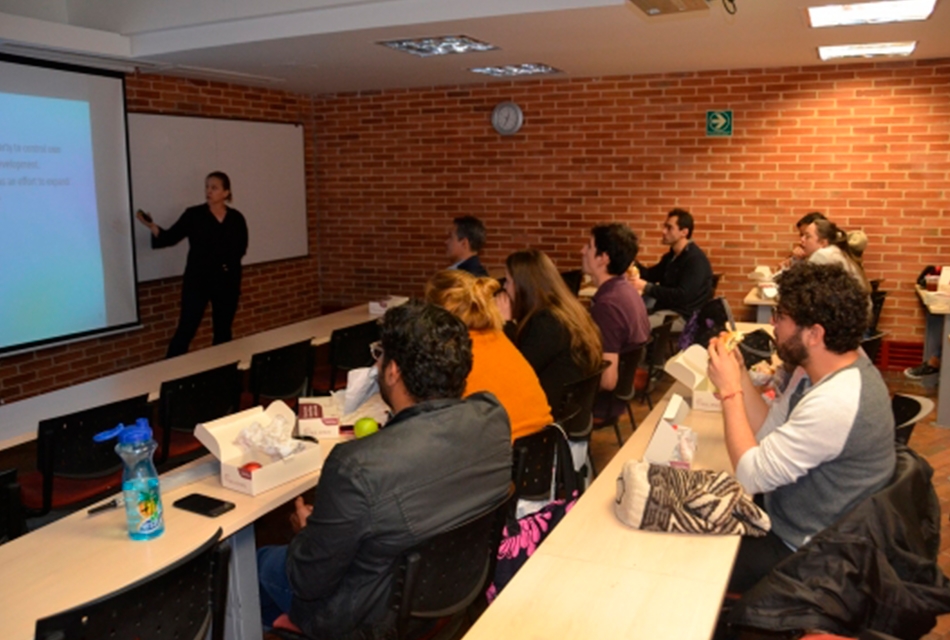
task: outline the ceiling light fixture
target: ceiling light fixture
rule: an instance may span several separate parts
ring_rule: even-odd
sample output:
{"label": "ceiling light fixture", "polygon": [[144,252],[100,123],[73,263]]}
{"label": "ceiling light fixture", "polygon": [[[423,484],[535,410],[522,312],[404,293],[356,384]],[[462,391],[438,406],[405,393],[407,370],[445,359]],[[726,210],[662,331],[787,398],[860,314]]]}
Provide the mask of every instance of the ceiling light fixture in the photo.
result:
{"label": "ceiling light fixture", "polygon": [[422,57],[479,52],[494,50],[498,48],[494,45],[476,40],[465,36],[445,36],[412,40],[408,39],[378,42],[378,44],[400,51]]}
{"label": "ceiling light fixture", "polygon": [[468,70],[474,73],[489,75],[495,77],[516,77],[534,75],[552,74],[563,73],[562,71],[544,64],[536,63],[524,63],[526,64],[472,68]]}
{"label": "ceiling light fixture", "polygon": [[886,0],[882,1],[840,5],[832,5],[807,7],[810,25],[814,28],[871,24],[881,24],[895,22],[927,20],[933,12],[936,0]]}
{"label": "ceiling light fixture", "polygon": [[917,42],[908,42],[875,43],[850,45],[822,46],[818,47],[820,59],[825,61],[834,59],[858,57],[865,58],[888,56],[909,56],[915,49]]}

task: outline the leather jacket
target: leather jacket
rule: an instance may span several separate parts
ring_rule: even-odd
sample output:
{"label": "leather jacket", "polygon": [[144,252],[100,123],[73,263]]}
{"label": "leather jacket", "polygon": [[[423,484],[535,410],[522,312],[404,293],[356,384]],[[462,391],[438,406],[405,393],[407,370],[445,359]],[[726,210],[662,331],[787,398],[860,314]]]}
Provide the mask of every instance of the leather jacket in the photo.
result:
{"label": "leather jacket", "polygon": [[380,638],[393,631],[394,617],[389,609],[394,565],[402,552],[501,502],[506,497],[511,479],[510,427],[507,414],[491,393],[476,393],[465,400],[445,399],[423,402],[400,412],[377,434],[336,446],[325,462],[315,494],[314,509],[303,530],[294,537],[288,549],[287,570],[294,595],[289,619],[312,638]]}
{"label": "leather jacket", "polygon": [[927,462],[910,449],[899,444],[895,474],[890,484],[870,497],[776,566],[771,572],[742,597],[730,613],[729,622],[732,626],[782,632],[787,631],[819,630],[851,637],[868,630],[908,639],[922,637],[936,625],[936,616],[950,611],[950,583],[937,564],[940,540],[940,505],[931,481],[933,470]]}

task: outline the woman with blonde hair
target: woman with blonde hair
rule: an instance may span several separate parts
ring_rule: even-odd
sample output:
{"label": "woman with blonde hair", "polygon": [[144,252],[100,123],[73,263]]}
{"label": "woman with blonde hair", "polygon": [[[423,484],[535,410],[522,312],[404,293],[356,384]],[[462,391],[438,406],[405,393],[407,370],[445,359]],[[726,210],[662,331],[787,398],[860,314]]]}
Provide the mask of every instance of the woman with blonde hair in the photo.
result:
{"label": "woman with blonde hair", "polygon": [[509,334],[518,348],[535,370],[555,415],[561,410],[563,385],[595,373],[601,365],[603,355],[599,330],[587,312],[566,286],[555,266],[547,255],[535,248],[512,253],[506,260],[505,294],[499,297],[499,305],[504,319],[513,321],[514,325]]}
{"label": "woman with blonde hair", "polygon": [[537,432],[553,421],[550,408],[537,376],[529,363],[502,331],[503,320],[493,297],[501,287],[493,278],[477,277],[460,270],[444,270],[435,274],[426,285],[425,301],[442,307],[462,320],[468,328],[472,343],[473,365],[466,382],[465,397],[479,391],[487,391],[496,396],[509,415],[512,440]]}

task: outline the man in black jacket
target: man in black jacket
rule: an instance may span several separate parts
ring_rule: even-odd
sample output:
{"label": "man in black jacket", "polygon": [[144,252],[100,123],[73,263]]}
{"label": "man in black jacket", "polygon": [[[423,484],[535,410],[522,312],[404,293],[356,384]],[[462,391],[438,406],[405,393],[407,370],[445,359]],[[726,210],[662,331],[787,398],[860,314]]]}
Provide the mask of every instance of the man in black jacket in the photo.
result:
{"label": "man in black jacket", "polygon": [[454,263],[448,268],[466,271],[477,277],[485,277],[490,275],[481,262],[478,255],[484,246],[486,239],[486,230],[482,221],[474,216],[462,216],[454,219],[452,228],[446,241],[446,249],[447,255]]}
{"label": "man in black jacket", "polygon": [[675,315],[674,331],[682,330],[684,323],[713,296],[713,273],[708,259],[701,249],[691,241],[694,225],[693,217],[690,213],[681,209],[673,209],[668,215],[663,227],[663,244],[671,247],[658,264],[651,267],[639,266],[639,276],[633,279],[633,284],[646,300],[651,298],[655,301],[649,317],[651,327],[659,326],[669,314]]}
{"label": "man in black jacket", "polygon": [[393,565],[402,552],[483,512],[506,499],[511,475],[510,427],[507,414],[492,394],[482,393],[460,400],[471,365],[471,344],[465,324],[447,312],[430,304],[411,303],[388,310],[381,326],[381,354],[377,361],[381,394],[395,415],[379,433],[336,446],[325,461],[312,508],[298,498],[296,518],[306,523],[287,547],[264,547],[258,554],[264,624],[270,624],[277,610],[290,611],[290,620],[312,638],[381,638],[393,630],[395,619],[389,610]]}

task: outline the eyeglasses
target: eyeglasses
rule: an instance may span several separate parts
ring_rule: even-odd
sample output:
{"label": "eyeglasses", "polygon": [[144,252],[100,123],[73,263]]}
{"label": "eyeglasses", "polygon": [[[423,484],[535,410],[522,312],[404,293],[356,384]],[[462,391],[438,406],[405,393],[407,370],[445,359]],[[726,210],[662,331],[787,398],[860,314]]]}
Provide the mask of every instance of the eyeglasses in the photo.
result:
{"label": "eyeglasses", "polygon": [[783,312],[778,309],[778,307],[772,307],[771,312],[772,322],[778,322],[789,316]]}
{"label": "eyeglasses", "polygon": [[374,361],[377,361],[381,359],[384,353],[381,341],[375,341],[369,345],[369,350]]}

